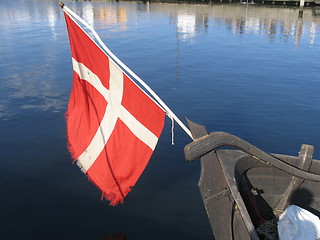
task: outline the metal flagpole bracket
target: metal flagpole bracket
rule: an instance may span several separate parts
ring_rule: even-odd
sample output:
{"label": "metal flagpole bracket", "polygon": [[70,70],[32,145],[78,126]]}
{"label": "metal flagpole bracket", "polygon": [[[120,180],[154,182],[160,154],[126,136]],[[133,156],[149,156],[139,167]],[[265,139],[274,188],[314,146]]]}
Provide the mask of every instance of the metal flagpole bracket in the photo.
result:
{"label": "metal flagpole bracket", "polygon": [[59,5],[63,10],[64,4],[63,2],[59,2]]}

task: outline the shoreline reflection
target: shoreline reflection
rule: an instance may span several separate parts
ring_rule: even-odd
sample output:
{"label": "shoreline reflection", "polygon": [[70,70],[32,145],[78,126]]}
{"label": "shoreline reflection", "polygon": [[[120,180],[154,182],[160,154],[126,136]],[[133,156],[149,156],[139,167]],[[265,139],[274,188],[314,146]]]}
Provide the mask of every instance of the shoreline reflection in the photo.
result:
{"label": "shoreline reflection", "polygon": [[[218,27],[224,28],[231,33],[240,37],[251,34],[255,34],[266,38],[270,43],[277,42],[293,43],[297,47],[319,44],[320,30],[320,14],[315,8],[304,10],[303,18],[299,18],[299,9],[289,8],[280,8],[250,5],[233,4],[211,5],[165,4],[147,4],[103,2],[89,2],[67,2],[70,8],[85,19],[92,26],[97,29],[102,39],[120,38],[129,39],[131,34],[141,27],[145,26],[144,19],[150,17],[159,18],[158,26],[165,28],[166,24],[174,25],[175,29],[176,49],[178,60],[179,54],[179,41],[193,41]],[[0,52],[3,57],[0,64],[3,73],[7,78],[5,84],[13,91],[5,94],[9,94],[17,99],[32,98],[31,103],[25,104],[29,101],[22,101],[20,109],[27,109],[34,108],[54,111],[63,109],[66,103],[66,98],[61,98],[61,90],[53,78],[44,80],[42,75],[53,76],[55,69],[49,64],[35,67],[31,59],[23,61],[23,64],[16,64],[26,56],[37,57],[51,63],[59,64],[60,53],[66,51],[62,49],[48,48],[44,41],[50,42],[51,46],[62,46],[61,40],[66,41],[63,13],[56,2],[48,1],[26,1],[19,0],[12,2],[7,0],[0,8],[0,17],[2,37],[1,41],[5,42],[5,48],[0,48]],[[1,98],[0,103],[1,109],[0,118],[5,118],[9,116],[9,105],[8,98]],[[24,36],[23,46],[24,52],[19,51],[20,36]],[[179,61],[176,59],[175,68],[179,69]],[[39,45],[43,48],[42,52],[38,51]],[[179,70],[177,70],[177,80],[179,77]],[[68,49],[68,45],[64,44],[64,48]],[[29,87],[23,87],[27,82]],[[34,100],[39,97],[42,101]],[[38,83],[36,78],[42,79]],[[38,102],[34,106],[32,102]],[[16,74],[18,68],[20,73]],[[32,75],[35,79],[30,79]]]}
{"label": "shoreline reflection", "polygon": [[[299,8],[286,8],[236,4],[209,5],[165,4],[132,4],[128,3],[94,2],[87,1],[85,2],[67,2],[75,12],[81,16],[92,26],[96,29],[103,29],[115,32],[128,30],[128,25],[140,18],[141,13],[155,12],[162,13],[168,13],[170,18],[174,20],[177,30],[181,35],[181,39],[190,39],[196,37],[199,32],[205,32],[216,25],[225,27],[236,35],[255,34],[267,35],[270,41],[272,41],[277,38],[286,42],[292,38],[297,45],[301,42],[301,38],[307,38],[310,45],[312,45],[319,42],[320,26],[319,9],[313,8],[304,10],[303,18],[299,18]],[[0,9],[3,13],[1,18],[8,26],[23,22],[25,26],[35,21],[40,22],[45,15],[48,23],[55,37],[55,25],[63,19],[63,15],[58,6],[55,7],[56,2],[49,2],[35,5],[28,1],[25,3],[21,2],[18,8],[15,4],[8,4]]]}

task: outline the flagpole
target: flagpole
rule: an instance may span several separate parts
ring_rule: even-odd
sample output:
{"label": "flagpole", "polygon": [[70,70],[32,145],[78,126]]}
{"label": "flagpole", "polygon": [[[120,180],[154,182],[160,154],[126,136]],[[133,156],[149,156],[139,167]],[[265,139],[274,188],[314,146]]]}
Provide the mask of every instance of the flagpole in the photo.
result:
{"label": "flagpole", "polygon": [[84,25],[92,32],[94,36],[107,54],[118,64],[128,73],[138,81],[154,98],[165,110],[167,113],[168,117],[173,118],[187,134],[192,140],[193,138],[191,132],[180,120],[171,110],[160,98],[144,81],[131,70],[119,59],[115,56],[103,42],[99,36],[93,28],[75,13],[67,7],[61,2],[59,2],[59,6],[63,9],[63,11],[69,14],[80,22]]}

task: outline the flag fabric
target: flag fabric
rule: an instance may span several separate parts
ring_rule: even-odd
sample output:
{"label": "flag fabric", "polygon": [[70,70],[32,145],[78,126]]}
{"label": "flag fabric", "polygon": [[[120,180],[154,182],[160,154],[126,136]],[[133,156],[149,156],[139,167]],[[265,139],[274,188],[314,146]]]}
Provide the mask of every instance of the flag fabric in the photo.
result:
{"label": "flag fabric", "polygon": [[64,13],[70,42],[73,70],[73,81],[66,116],[67,128],[68,148],[72,157],[87,176],[102,192],[102,197],[110,201],[112,206],[123,202],[124,198],[135,184],[147,165],[163,129],[165,116],[164,110],[156,103],[123,72],[118,66],[82,29],[68,14]]}

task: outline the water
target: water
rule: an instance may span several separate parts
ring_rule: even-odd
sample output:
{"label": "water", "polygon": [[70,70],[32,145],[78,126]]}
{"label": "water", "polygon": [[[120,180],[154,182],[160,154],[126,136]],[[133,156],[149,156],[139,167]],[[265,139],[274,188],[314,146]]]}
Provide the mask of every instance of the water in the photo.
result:
{"label": "water", "polygon": [[[184,161],[183,146],[191,141],[179,127],[175,126],[175,145],[171,146],[171,126],[168,120],[155,152],[147,168],[123,205],[112,207],[100,199],[100,193],[71,162],[66,146],[64,113],[66,109],[71,85],[72,71],[68,39],[62,12],[56,1],[17,1],[1,0],[0,5],[0,33],[0,152],[1,170],[0,181],[0,239],[98,239],[119,232],[125,233],[129,239],[211,239],[211,231],[197,187],[199,175],[199,162],[189,163]],[[315,145],[315,158],[320,159],[320,67],[320,19],[317,10],[305,9],[303,19],[298,19],[298,9],[261,7],[253,5],[195,5],[118,3],[106,2],[65,2],[67,6],[79,14],[96,29],[103,40],[114,53],[153,88],[158,94],[182,120],[186,117],[206,126],[209,131],[225,131],[239,136],[268,152],[297,155],[302,143]]]}

